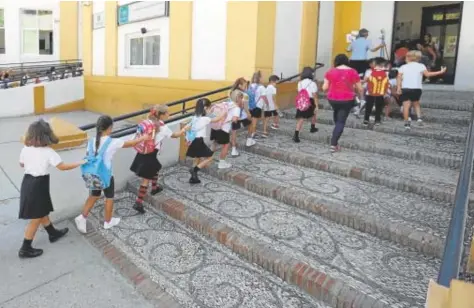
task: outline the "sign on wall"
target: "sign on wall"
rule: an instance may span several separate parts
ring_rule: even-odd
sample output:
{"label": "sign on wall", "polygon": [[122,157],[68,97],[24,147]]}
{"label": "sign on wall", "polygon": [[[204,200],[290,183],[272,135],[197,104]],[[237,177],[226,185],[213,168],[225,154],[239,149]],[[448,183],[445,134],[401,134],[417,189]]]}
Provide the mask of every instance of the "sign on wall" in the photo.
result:
{"label": "sign on wall", "polygon": [[121,25],[141,21],[156,18],[169,16],[169,8],[168,1],[139,1],[123,5],[118,7],[117,11],[117,15],[118,25]]}
{"label": "sign on wall", "polygon": [[93,14],[93,29],[97,29],[105,27],[105,17],[104,12],[99,12],[101,13],[97,13]]}

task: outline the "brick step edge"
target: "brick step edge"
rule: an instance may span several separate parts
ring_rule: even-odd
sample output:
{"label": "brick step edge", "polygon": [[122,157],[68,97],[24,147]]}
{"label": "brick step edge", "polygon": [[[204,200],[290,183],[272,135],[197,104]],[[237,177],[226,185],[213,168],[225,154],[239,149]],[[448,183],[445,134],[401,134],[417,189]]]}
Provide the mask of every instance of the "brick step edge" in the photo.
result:
{"label": "brick step edge", "polygon": [[[420,231],[415,228],[405,226],[399,223],[388,222],[359,211],[355,209],[346,208],[342,203],[336,203],[326,204],[319,198],[312,196],[308,196],[304,190],[280,186],[260,178],[255,178],[252,174],[241,171],[234,171],[230,169],[217,169],[214,163],[211,167],[200,170],[218,179],[234,184],[259,195],[270,198],[301,209],[325,218],[331,221],[374,236],[384,240],[388,240],[406,247],[411,248],[427,256],[441,258],[444,247],[444,239],[440,237]],[[187,166],[191,166],[193,162],[189,160],[183,163]]]}
{"label": "brick step edge", "polygon": [[[348,119],[345,127],[354,129],[367,130],[389,134],[394,134],[401,135],[412,136],[443,141],[453,141],[459,143],[465,143],[467,135],[463,135],[447,133],[443,133],[442,131],[432,131],[430,132],[423,130],[414,129],[410,130],[406,130],[403,125],[403,122],[401,122],[396,126],[385,126],[382,121],[382,125],[378,126],[374,126],[373,123],[367,127],[362,124],[363,118],[361,115],[361,119],[359,121]],[[334,121],[331,119],[318,117],[317,122],[323,124],[330,125],[334,125]]]}
{"label": "brick step edge", "polygon": [[[334,278],[312,267],[305,263],[276,251],[267,245],[251,238],[237,231],[213,218],[209,217],[197,210],[188,206],[177,200],[167,196],[165,192],[153,197],[147,194],[144,200],[151,204],[153,210],[159,211],[181,222],[186,226],[223,245],[247,261],[257,265],[288,283],[296,286],[314,298],[325,302],[334,307],[371,308],[390,308],[387,303],[377,300],[362,292],[355,289],[343,281]],[[128,181],[127,186],[128,190],[135,194],[139,191],[133,181]]]}
{"label": "brick step edge", "polygon": [[[143,271],[123,252],[103,235],[101,233],[97,228],[92,229],[88,223],[88,228],[90,231],[84,235],[85,239],[95,248],[99,251],[108,262],[125,278],[131,283],[137,292],[156,307],[181,308],[181,305],[170,295],[160,287],[160,285],[153,281],[149,275]],[[99,221],[91,215],[88,219],[95,226],[99,226]],[[72,223],[74,224],[74,219],[71,219]]]}
{"label": "brick step edge", "polygon": [[[354,141],[344,140],[344,134],[343,134],[339,143],[343,150],[345,148],[394,157],[419,161],[441,167],[456,169],[460,169],[462,158],[447,154],[436,154],[429,152],[409,151],[379,144],[367,144],[364,140],[358,141]],[[329,150],[331,136],[319,132],[313,133],[302,130],[299,136],[302,142],[306,140],[326,144],[327,144]],[[291,138],[294,134],[293,127],[289,128],[281,126],[279,132]]]}
{"label": "brick step edge", "polygon": [[[245,147],[245,139],[239,139],[238,146],[239,150],[267,157],[298,166],[306,167],[318,170],[375,184],[380,185],[399,191],[417,194],[421,196],[433,199],[437,201],[454,203],[456,186],[452,184],[452,188],[443,187],[443,184],[427,182],[422,182],[411,177],[401,176],[397,178],[379,173],[375,170],[372,171],[366,168],[360,167],[354,167],[348,164],[328,160],[302,153],[296,152],[291,152],[266,146],[258,143],[251,147]],[[469,204],[474,206],[474,196],[471,195]]]}

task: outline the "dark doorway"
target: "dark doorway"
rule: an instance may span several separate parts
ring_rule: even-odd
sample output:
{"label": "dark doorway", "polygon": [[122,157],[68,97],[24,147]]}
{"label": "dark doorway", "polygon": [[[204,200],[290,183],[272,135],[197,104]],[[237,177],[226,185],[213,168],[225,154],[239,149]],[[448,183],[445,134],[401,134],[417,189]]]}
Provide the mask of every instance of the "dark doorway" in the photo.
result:
{"label": "dark doorway", "polygon": [[436,78],[426,81],[431,83],[446,84],[454,84],[462,13],[462,2],[436,2],[414,1],[409,1],[405,2],[396,2],[393,32],[392,54],[401,47],[405,47],[411,50],[416,49],[423,51],[423,61],[430,69],[437,70],[442,66],[447,66],[447,73],[440,78]]}

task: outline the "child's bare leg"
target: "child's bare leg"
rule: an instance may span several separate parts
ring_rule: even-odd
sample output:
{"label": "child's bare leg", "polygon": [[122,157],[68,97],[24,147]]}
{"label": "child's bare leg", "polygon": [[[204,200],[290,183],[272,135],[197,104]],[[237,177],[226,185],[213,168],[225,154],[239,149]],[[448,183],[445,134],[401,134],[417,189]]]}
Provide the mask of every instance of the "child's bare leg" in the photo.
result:
{"label": "child's bare leg", "polygon": [[268,117],[264,117],[263,120],[263,133],[264,135],[268,135],[267,129],[268,123],[269,118]]}
{"label": "child's bare leg", "polygon": [[403,117],[405,122],[407,122],[409,117],[409,113],[411,108],[411,103],[410,101],[407,101],[403,102]]}
{"label": "child's bare leg", "polygon": [[228,143],[224,145],[223,144],[222,149],[220,153],[220,157],[219,155],[220,160],[225,160],[227,156],[229,147],[229,143]]}
{"label": "child's bare leg", "polygon": [[236,130],[232,130],[231,135],[231,142],[230,140],[232,148],[235,148],[237,144],[236,140],[237,136],[237,132]]}
{"label": "child's bare leg", "polygon": [[414,101],[413,104],[413,106],[415,110],[416,115],[418,119],[421,119],[421,108],[420,101]]}
{"label": "child's bare leg", "polygon": [[274,116],[273,117],[273,122],[275,127],[279,127],[279,118],[278,114]]}
{"label": "child's bare leg", "polygon": [[201,158],[201,159],[198,165],[196,166],[200,169],[206,168],[209,164],[210,165],[213,159],[212,157],[207,157],[209,158]]}
{"label": "child's bare leg", "polygon": [[113,212],[113,206],[114,200],[112,199],[106,199],[105,203],[104,212],[104,218],[105,222],[110,222],[112,218]]}
{"label": "child's bare leg", "polygon": [[39,218],[41,219],[31,219],[26,228],[24,238],[27,240],[33,240],[40,225],[43,219],[44,218]]}
{"label": "child's bare leg", "polygon": [[303,118],[299,118],[298,120],[297,118],[296,131],[300,132],[299,131],[301,130],[304,120]]}
{"label": "child's bare leg", "polygon": [[87,200],[86,201],[85,205],[84,205],[82,213],[83,217],[87,217],[97,201],[100,197],[93,196],[89,196]]}

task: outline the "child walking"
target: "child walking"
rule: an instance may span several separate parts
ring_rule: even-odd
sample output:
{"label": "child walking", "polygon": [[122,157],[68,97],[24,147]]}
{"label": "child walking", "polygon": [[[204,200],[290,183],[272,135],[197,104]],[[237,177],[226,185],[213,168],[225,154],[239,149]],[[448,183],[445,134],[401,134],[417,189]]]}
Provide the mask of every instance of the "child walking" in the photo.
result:
{"label": "child walking", "polygon": [[[133,147],[141,142],[152,139],[152,135],[144,135],[139,138],[127,141],[110,137],[113,129],[113,121],[111,117],[105,115],[98,118],[96,126],[96,136],[92,139],[94,155],[98,155],[102,147],[106,147],[102,157],[105,165],[108,169],[112,169],[112,160],[118,149],[125,148],[129,148]],[[113,201],[115,193],[114,178],[112,174],[109,187],[108,187],[103,190],[90,190],[90,194],[86,201],[81,214],[75,218],[76,228],[82,233],[87,233],[87,217],[97,201],[101,197],[102,191],[106,199],[104,210],[104,229],[109,229],[119,224],[120,218],[111,216],[113,215]]]}
{"label": "child walking", "polygon": [[49,218],[50,212],[54,211],[50,194],[50,182],[49,167],[52,166],[62,171],[71,170],[76,168],[85,163],[85,161],[69,164],[64,163],[59,155],[50,146],[58,143],[58,139],[53,132],[49,124],[43,120],[38,120],[30,125],[27,132],[25,140],[25,146],[21,151],[19,161],[21,167],[24,168],[24,175],[21,186],[20,199],[19,218],[30,220],[26,228],[23,243],[19,251],[19,258],[32,258],[37,257],[43,254],[43,249],[32,248],[32,242],[40,225],[44,227],[48,234],[50,243],[54,243],[68,233],[68,228],[59,229],[55,229]]}
{"label": "child walking", "polygon": [[266,96],[268,103],[268,107],[266,111],[265,109],[264,116],[263,131],[264,129],[263,135],[266,136],[268,135],[267,126],[268,128],[268,122],[270,118],[273,118],[273,122],[271,128],[275,130],[279,128],[279,115],[277,110],[276,97],[277,91],[276,87],[277,83],[280,79],[277,75],[273,75],[269,77],[269,83],[266,89]]}
{"label": "child walking", "polygon": [[206,106],[210,106],[211,104],[210,100],[206,98],[201,98],[196,102],[195,113],[191,121],[189,130],[194,134],[194,138],[191,142],[187,150],[186,156],[194,159],[193,166],[190,170],[191,177],[188,183],[195,184],[201,183],[198,177],[198,172],[209,165],[212,161],[213,151],[205,144],[204,140],[207,134],[207,128],[210,123],[218,122],[228,115],[222,114],[216,117],[212,118],[206,116]]}
{"label": "child walking", "polygon": [[243,99],[242,106],[238,106],[241,108],[239,120],[232,124],[231,141],[232,150],[231,151],[231,157],[236,157],[240,155],[237,149],[237,132],[242,126],[247,128],[248,132],[247,137],[247,141],[249,141],[246,146],[251,146],[255,145],[255,141],[251,137],[252,133],[251,118],[252,117],[249,108],[249,98],[246,92],[248,88],[248,81],[241,77],[236,80],[229,93],[229,97],[231,97],[232,92],[236,90],[240,90],[243,94]]}
{"label": "child walking", "polygon": [[[252,135],[250,139],[251,140],[247,139],[247,146],[255,145],[256,132],[258,120],[261,119],[263,110],[268,104],[267,98],[265,94],[265,87],[261,83],[261,72],[254,73],[248,90],[249,100],[249,107],[252,117]],[[264,134],[262,137],[266,137]]]}
{"label": "child walking", "polygon": [[370,116],[373,108],[375,105],[375,125],[377,126],[381,124],[381,117],[385,103],[384,96],[388,94],[389,86],[389,79],[386,71],[385,64],[385,59],[381,58],[376,58],[374,61],[374,66],[371,70],[370,74],[365,76],[364,80],[367,85],[366,96],[365,100],[366,102],[366,106],[363,124],[366,127],[369,123]]}
{"label": "child walking", "polygon": [[143,204],[143,199],[147,192],[150,181],[151,183],[151,195],[155,195],[162,191],[162,187],[158,185],[158,174],[162,167],[162,166],[157,157],[161,149],[163,140],[167,138],[178,138],[184,135],[186,130],[186,127],[176,132],[172,132],[170,128],[164,123],[169,117],[169,113],[168,106],[164,105],[157,105],[152,108],[148,117],[156,126],[156,130],[154,142],[155,144],[155,149],[153,152],[146,154],[137,153],[129,169],[142,179],[139,189],[137,198],[133,208],[139,213],[144,214],[145,210]]}
{"label": "child walking", "polygon": [[299,134],[302,127],[303,123],[305,119],[311,119],[311,125],[310,132],[314,133],[319,130],[315,127],[318,107],[318,89],[316,83],[312,80],[314,79],[313,70],[311,67],[305,67],[301,74],[300,80],[298,83],[298,92],[305,90],[310,98],[311,106],[307,109],[303,111],[297,109],[295,118],[297,120],[295,133],[292,140],[296,143],[300,143]]}
{"label": "child walking", "polygon": [[446,67],[442,67],[440,71],[434,72],[429,72],[425,65],[417,62],[417,61],[421,56],[421,52],[417,51],[409,51],[406,56],[406,64],[400,67],[398,76],[397,77],[397,91],[400,96],[400,100],[403,105],[403,115],[405,123],[405,129],[407,130],[411,129],[411,124],[409,120],[409,113],[412,106],[414,107],[418,119],[418,123],[422,124],[420,102],[422,91],[423,76],[428,78],[444,74],[446,71]]}

